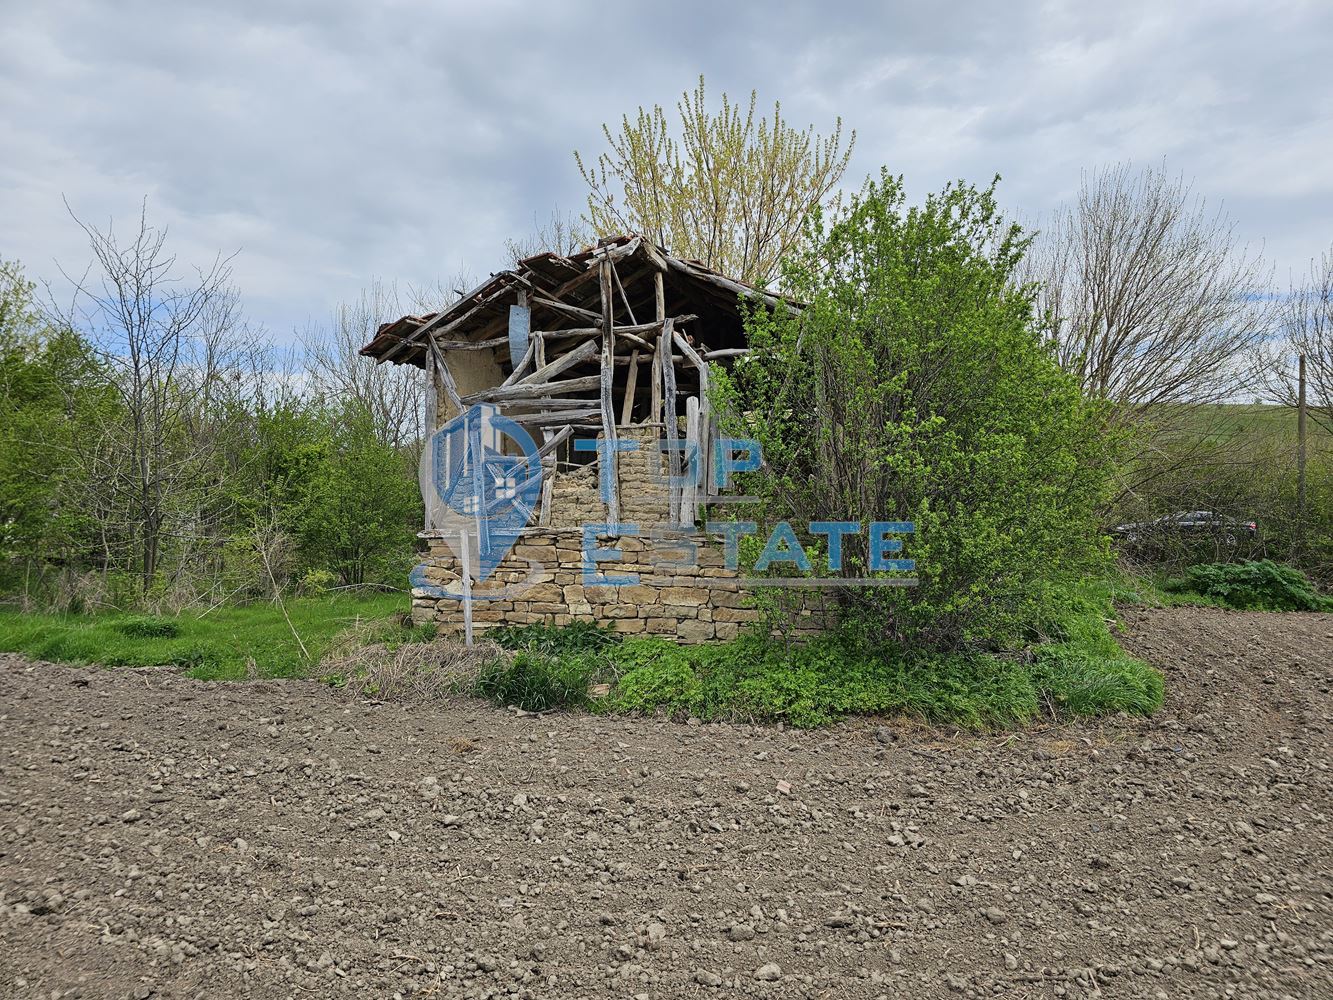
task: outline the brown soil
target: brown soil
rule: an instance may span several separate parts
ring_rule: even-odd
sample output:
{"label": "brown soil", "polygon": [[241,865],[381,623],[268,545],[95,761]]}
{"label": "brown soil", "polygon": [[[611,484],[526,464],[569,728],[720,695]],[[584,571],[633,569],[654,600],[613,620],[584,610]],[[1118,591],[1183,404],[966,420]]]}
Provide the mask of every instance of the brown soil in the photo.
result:
{"label": "brown soil", "polygon": [[1330,746],[1333,729],[1333,616],[1246,614],[1180,609],[1126,613],[1126,646],[1165,669],[1170,696],[1159,716],[980,737],[863,721],[817,732],[560,715],[522,719],[471,701],[412,707],[354,702],[311,682],[203,684],[167,672],[82,669],[0,658],[0,995],[20,997],[893,997],[1333,997],[1333,913]]}

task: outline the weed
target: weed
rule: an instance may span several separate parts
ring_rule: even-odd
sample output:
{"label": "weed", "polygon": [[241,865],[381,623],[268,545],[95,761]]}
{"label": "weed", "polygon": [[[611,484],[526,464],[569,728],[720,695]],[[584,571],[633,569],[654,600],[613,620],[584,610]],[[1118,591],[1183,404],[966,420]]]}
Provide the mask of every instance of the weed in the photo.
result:
{"label": "weed", "polygon": [[429,641],[401,641],[394,644],[378,643],[342,648],[322,661],[321,668],[329,672],[324,676],[340,678],[340,687],[353,694],[386,700],[427,701],[471,690],[485,665],[505,655],[498,646],[483,640],[470,647],[457,640],[437,639]]}
{"label": "weed", "polygon": [[585,655],[556,656],[523,649],[509,658],[498,657],[482,668],[474,688],[476,693],[499,704],[536,712],[565,707],[577,707],[588,703],[587,690],[598,668],[597,660]]}
{"label": "weed", "polygon": [[[484,671],[478,691],[498,701],[536,710],[564,705],[585,706],[596,712],[693,716],[705,719],[782,720],[800,728],[823,725],[850,714],[892,714],[912,716],[928,722],[978,729],[1027,724],[1045,711],[1057,716],[1152,712],[1162,703],[1162,676],[1151,667],[1122,653],[1106,626],[1110,605],[1103,595],[1073,595],[1061,616],[1046,626],[1047,639],[1023,657],[963,652],[935,653],[887,645],[871,647],[849,629],[792,646],[758,633],[711,645],[682,646],[661,638],[594,637],[587,628],[568,638],[557,629],[529,626],[511,632],[506,641],[522,647],[509,665],[496,664]],[[586,686],[600,677],[614,681],[606,697],[589,703]]]}
{"label": "weed", "polygon": [[1238,563],[1213,563],[1189,567],[1182,576],[1169,581],[1164,587],[1170,593],[1200,595],[1236,609],[1274,611],[1310,611],[1333,610],[1333,598],[1321,596],[1303,573],[1291,567],[1279,565],[1268,559]]}
{"label": "weed", "polygon": [[503,626],[488,632],[488,637],[504,648],[511,650],[529,650],[551,655],[590,653],[600,651],[621,641],[621,635],[591,622],[577,621],[561,627],[543,625]]}

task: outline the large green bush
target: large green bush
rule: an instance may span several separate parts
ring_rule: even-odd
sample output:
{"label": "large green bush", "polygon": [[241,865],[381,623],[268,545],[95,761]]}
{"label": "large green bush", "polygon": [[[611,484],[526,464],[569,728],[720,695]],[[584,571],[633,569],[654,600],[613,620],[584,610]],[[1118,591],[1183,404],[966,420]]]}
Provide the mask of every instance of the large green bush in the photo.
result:
{"label": "large green bush", "polygon": [[[1033,311],[1033,290],[1016,277],[1028,239],[999,215],[992,188],[951,185],[919,207],[906,208],[901,181],[886,173],[851,202],[850,209],[829,226],[816,219],[809,250],[788,264],[787,289],[807,305],[798,316],[758,311],[746,323],[755,353],[737,363],[731,380],[719,376],[719,404],[733,432],[760,440],[768,467],[743,485],[764,499],[764,509],[803,525],[815,520],[916,522],[903,555],[915,559],[918,587],[840,589],[845,619],[862,627],[867,642],[890,640],[937,649],[1014,646],[1030,637],[1034,623],[1050,613],[1066,583],[1103,562],[1106,544],[1097,532],[1095,511],[1105,492],[1112,448],[1097,409],[1054,361]],[[842,564],[844,576],[866,576],[869,570],[864,535]]]}

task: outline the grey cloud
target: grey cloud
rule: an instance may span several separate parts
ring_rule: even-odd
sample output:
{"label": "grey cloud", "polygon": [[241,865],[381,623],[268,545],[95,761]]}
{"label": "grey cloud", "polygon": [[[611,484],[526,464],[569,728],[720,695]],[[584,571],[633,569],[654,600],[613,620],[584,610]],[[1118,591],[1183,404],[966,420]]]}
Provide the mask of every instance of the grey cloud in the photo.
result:
{"label": "grey cloud", "polygon": [[62,194],[86,218],[129,220],[146,195],[152,219],[169,226],[182,261],[240,248],[235,270],[251,314],[281,339],[376,276],[419,284],[501,266],[504,239],[522,234],[554,205],[576,212],[584,201],[571,150],[598,151],[601,124],[645,104],[672,105],[703,71],[712,91],[781,100],[791,122],[827,127],[835,114],[860,135],[848,186],[885,163],[919,194],[957,176],[982,181],[1000,171],[1007,204],[1035,218],[1076,189],[1081,169],[1120,159],[1167,162],[1235,215],[1245,237],[1264,244],[1279,273],[1298,271],[1333,239],[1333,122],[1318,74],[1333,35],[1333,12],[1320,3],[1163,5],[1159,3],[731,4],[618,5],[256,2],[198,6],[147,0],[123,5],[54,2],[9,10],[0,53],[0,255],[21,258],[36,277],[56,277],[54,259],[77,268],[87,255],[61,203]]}

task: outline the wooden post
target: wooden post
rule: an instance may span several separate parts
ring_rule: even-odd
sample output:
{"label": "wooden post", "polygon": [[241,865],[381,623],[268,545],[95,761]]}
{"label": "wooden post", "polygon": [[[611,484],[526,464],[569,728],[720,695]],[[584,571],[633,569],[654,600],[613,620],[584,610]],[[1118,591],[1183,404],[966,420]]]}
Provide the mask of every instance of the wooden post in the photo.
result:
{"label": "wooden post", "polygon": [[635,318],[623,285],[615,268],[613,263],[608,260],[612,270],[612,275],[616,286],[620,294],[621,300],[626,312],[630,325],[637,325],[637,321]]}
{"label": "wooden post", "polygon": [[427,392],[425,403],[425,437],[429,438],[437,428],[438,406],[438,392],[435,362],[433,353],[428,351],[426,355]]}
{"label": "wooden post", "polygon": [[555,466],[553,462],[545,474],[545,478],[542,484],[540,513],[538,521],[540,525],[546,526],[550,525],[551,511],[551,505],[554,483]]}
{"label": "wooden post", "polygon": [[473,627],[471,586],[470,569],[470,557],[468,547],[468,537],[466,529],[461,529],[460,534],[460,541],[461,563],[462,568],[461,579],[463,594],[463,604],[465,631],[465,645],[473,646]]}
{"label": "wooden post", "polygon": [[527,348],[520,361],[516,363],[510,375],[501,383],[501,387],[506,387],[516,384],[524,375],[535,356],[540,339],[530,339]]}
{"label": "wooden post", "polygon": [[704,494],[708,496],[712,481],[710,465],[711,444],[709,435],[713,422],[709,393],[709,369],[708,364],[689,343],[684,333],[677,331],[674,336],[675,343],[680,347],[683,357],[691,362],[697,369],[699,381],[700,431],[697,441],[700,452],[698,459],[698,468],[704,488]]}
{"label": "wooden post", "polygon": [[[700,402],[697,397],[691,396],[686,398],[686,434],[685,443],[687,456],[693,453],[694,457],[693,467],[696,473],[702,468],[702,457],[700,453]],[[692,526],[697,519],[698,501],[698,480],[696,475],[688,475],[682,489],[680,524]]]}
{"label": "wooden post", "polygon": [[427,334],[426,338],[433,358],[436,371],[451,403],[455,408],[455,416],[460,415],[464,412],[465,408],[459,396],[456,384],[444,358],[432,334]]}
{"label": "wooden post", "polygon": [[[697,461],[699,495],[705,497],[709,496],[712,480],[712,446],[710,435],[713,424],[710,395],[711,388],[707,363],[699,367],[699,426],[696,438],[699,451]],[[699,513],[696,509],[696,520]]]}
{"label": "wooden post", "polygon": [[525,385],[549,381],[566,370],[590,360],[598,353],[598,343],[594,340],[588,340],[575,349],[540,367],[535,371],[519,380],[516,384]]}
{"label": "wooden post", "polygon": [[[540,494],[540,502],[537,523],[543,526],[549,525],[555,472],[557,463],[555,454],[548,454],[539,458],[542,472],[542,480]],[[558,434],[552,429],[543,429],[543,444],[538,453],[540,457],[543,452],[553,452]]]}
{"label": "wooden post", "polygon": [[[604,443],[604,455],[599,457],[598,462],[609,461],[614,470],[616,457],[615,448],[617,437],[612,392],[615,366],[614,347],[614,309],[611,263],[605,260],[600,263],[600,293],[602,309],[602,366],[600,375],[601,415]],[[612,475],[610,494],[607,500],[607,518],[609,524],[618,524],[620,519],[619,491],[618,476]]]}
{"label": "wooden post", "polygon": [[722,438],[717,413],[711,413],[709,426],[705,437],[708,442],[708,448],[707,473],[705,479],[705,494],[711,498],[719,495],[719,490],[716,480],[717,472],[714,464],[715,460],[714,450],[716,442]]}
{"label": "wooden post", "polygon": [[660,340],[654,351],[651,364],[651,383],[650,406],[648,417],[648,423],[660,421],[661,417],[662,395],[662,377]]}
{"label": "wooden post", "polygon": [[[662,380],[663,376],[662,361],[662,341],[660,333],[652,363],[650,411],[648,415],[648,422],[659,421],[662,405]],[[655,305],[655,320],[660,323],[665,320],[665,305],[663,276],[661,271],[656,271],[654,275]]]}
{"label": "wooden post", "polygon": [[1306,357],[1302,352],[1298,359],[1298,381],[1297,470],[1298,474],[1297,493],[1297,529],[1296,534],[1298,546],[1303,548],[1305,536],[1307,491],[1307,426]]}
{"label": "wooden post", "polygon": [[[438,405],[438,393],[435,361],[433,352],[426,351],[426,370],[428,383],[425,404],[425,423],[424,448],[429,452],[431,445],[431,439],[437,429]],[[423,530],[430,530],[432,526],[431,522],[430,503],[426,502],[424,506],[424,519]]]}
{"label": "wooden post", "polygon": [[671,478],[668,487],[669,516],[672,525],[681,524],[680,492],[674,483],[680,474],[680,455],[677,450],[678,432],[676,413],[677,388],[671,348],[673,325],[672,320],[665,320],[658,348],[663,380],[663,418],[668,451],[668,474]]}
{"label": "wooden post", "polygon": [[639,366],[640,351],[636,349],[632,354],[628,370],[625,396],[622,406],[620,424],[625,425],[632,423],[632,412],[635,400]]}

